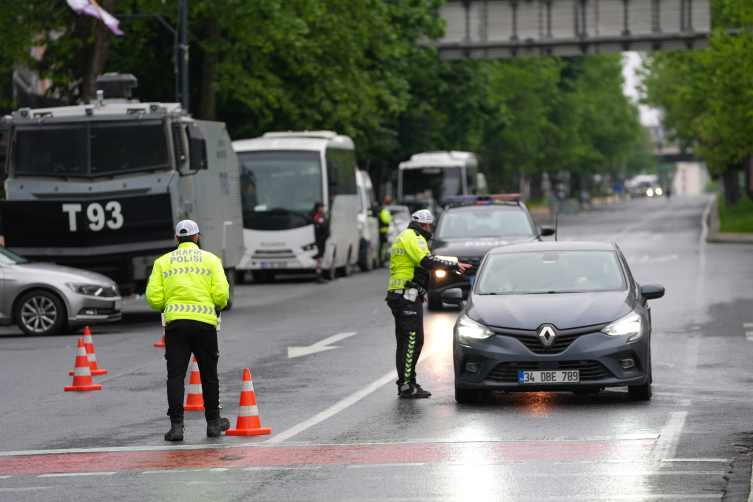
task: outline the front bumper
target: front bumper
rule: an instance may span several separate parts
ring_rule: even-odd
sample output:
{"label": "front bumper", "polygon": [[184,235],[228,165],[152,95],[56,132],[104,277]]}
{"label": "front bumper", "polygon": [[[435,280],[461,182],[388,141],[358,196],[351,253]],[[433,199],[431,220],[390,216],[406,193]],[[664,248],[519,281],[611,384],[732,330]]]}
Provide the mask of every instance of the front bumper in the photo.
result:
{"label": "front bumper", "polygon": [[[537,354],[528,349],[522,342],[515,338],[497,334],[485,340],[471,340],[468,347],[461,345],[455,335],[453,354],[456,386],[465,389],[517,392],[560,391],[584,391],[601,388],[644,384],[648,376],[648,336],[630,344],[626,344],[627,337],[614,337],[598,332],[579,336],[563,351],[557,354]],[[580,369],[580,382],[576,384],[522,384],[518,382],[518,370],[539,370]],[[633,359],[635,366],[629,369],[622,369],[623,359]],[[472,373],[466,370],[467,363],[478,363],[478,371]]]}
{"label": "front bumper", "polygon": [[122,317],[122,297],[98,297],[73,294],[68,296],[69,309],[68,325],[72,326],[91,325],[119,321]]}

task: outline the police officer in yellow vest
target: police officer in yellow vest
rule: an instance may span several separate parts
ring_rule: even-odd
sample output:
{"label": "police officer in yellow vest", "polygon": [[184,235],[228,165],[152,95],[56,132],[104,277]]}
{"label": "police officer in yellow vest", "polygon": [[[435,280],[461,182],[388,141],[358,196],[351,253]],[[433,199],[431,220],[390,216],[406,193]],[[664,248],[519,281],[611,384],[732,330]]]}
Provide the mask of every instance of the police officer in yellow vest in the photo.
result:
{"label": "police officer in yellow vest", "polygon": [[389,224],[393,221],[393,217],[390,211],[386,206],[392,203],[392,199],[391,195],[386,195],[380,208],[378,220],[380,236],[379,235],[380,247],[380,252],[379,259],[382,263],[386,261],[386,253],[388,240]]}
{"label": "police officer in yellow vest", "polygon": [[193,352],[198,364],[201,378],[208,438],[219,436],[230,427],[229,419],[220,417],[219,380],[217,370],[218,356],[217,313],[226,306],[229,296],[229,286],[220,259],[211,253],[198,248],[199,228],[193,220],[183,220],[176,227],[176,240],[178,248],[156,260],[147,286],[146,295],[148,303],[151,307],[164,313],[167,373],[168,414],[171,420],[171,430],[164,435],[167,441],[183,441],[184,424],[183,419],[184,379]]}
{"label": "police officer in yellow vest", "polygon": [[438,258],[429,252],[427,242],[432,236],[430,230],[433,218],[429,210],[423,209],[412,214],[412,222],[396,239],[392,246],[390,265],[390,280],[386,300],[395,320],[395,331],[397,344],[396,357],[398,396],[405,398],[427,398],[432,395],[416,383],[416,367],[423,344],[423,303],[430,284],[429,271],[439,269],[449,271],[458,270],[463,271],[470,267],[469,264],[446,261]]}

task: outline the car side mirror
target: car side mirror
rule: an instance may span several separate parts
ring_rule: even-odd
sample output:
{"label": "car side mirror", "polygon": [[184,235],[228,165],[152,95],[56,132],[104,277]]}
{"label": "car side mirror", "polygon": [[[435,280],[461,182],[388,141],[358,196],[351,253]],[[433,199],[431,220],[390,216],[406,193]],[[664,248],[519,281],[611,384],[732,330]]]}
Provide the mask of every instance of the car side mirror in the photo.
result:
{"label": "car side mirror", "polygon": [[547,225],[542,225],[540,228],[540,235],[543,236],[550,236],[555,234],[555,228]]}
{"label": "car side mirror", "polygon": [[443,292],[441,295],[441,300],[446,303],[453,305],[462,305],[463,299],[463,294],[461,288],[453,288]]}
{"label": "car side mirror", "polygon": [[643,298],[647,300],[652,299],[658,299],[663,297],[665,293],[665,290],[663,286],[656,284],[647,284],[641,286],[641,294]]}

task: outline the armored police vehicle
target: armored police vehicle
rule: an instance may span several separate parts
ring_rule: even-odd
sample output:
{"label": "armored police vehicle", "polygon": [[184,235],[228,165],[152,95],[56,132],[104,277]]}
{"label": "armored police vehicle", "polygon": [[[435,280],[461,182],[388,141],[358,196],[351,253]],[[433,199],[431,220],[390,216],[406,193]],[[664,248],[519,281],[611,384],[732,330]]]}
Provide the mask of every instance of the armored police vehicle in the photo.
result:
{"label": "armored police vehicle", "polygon": [[192,219],[198,223],[201,231],[199,245],[221,258],[232,288],[235,268],[244,253],[238,162],[224,123],[194,120],[176,103],[143,103],[130,98],[130,89],[138,83],[133,75],[106,75],[98,78],[97,101],[87,105],[39,109],[23,108],[2,119],[9,130],[7,160],[6,201],[0,201],[0,211],[6,247],[35,261],[51,261],[101,273],[116,281],[124,295],[144,292],[154,259],[175,248],[174,227],[181,219]]}

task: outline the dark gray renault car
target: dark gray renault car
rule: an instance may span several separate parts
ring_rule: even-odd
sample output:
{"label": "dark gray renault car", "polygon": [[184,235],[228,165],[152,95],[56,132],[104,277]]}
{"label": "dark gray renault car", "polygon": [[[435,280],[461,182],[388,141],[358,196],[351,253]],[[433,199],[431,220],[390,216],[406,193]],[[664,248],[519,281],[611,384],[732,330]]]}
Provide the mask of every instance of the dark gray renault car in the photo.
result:
{"label": "dark gray renault car", "polygon": [[[664,296],[664,288],[657,285],[639,285],[633,278],[627,263],[616,244],[591,242],[533,242],[494,248],[487,254],[455,326],[453,344],[456,400],[461,403],[477,402],[490,392],[570,391],[579,394],[597,393],[607,387],[627,386],[629,395],[634,399],[647,400],[651,398],[651,315],[647,301]],[[462,304],[462,293],[458,288],[444,292],[442,298],[447,303]]]}

